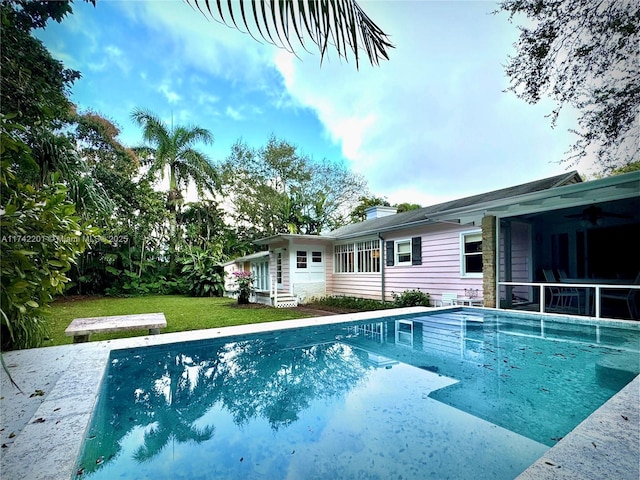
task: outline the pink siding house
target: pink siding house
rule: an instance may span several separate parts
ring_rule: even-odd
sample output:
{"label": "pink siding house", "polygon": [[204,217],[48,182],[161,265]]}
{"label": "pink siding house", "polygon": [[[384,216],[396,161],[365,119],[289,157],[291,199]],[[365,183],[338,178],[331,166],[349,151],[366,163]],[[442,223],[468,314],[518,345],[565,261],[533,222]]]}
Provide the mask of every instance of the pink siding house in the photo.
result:
{"label": "pink siding house", "polygon": [[[541,281],[541,270],[547,267],[565,271],[572,277],[587,277],[597,274],[592,270],[602,263],[592,259],[599,249],[604,252],[603,238],[610,232],[637,239],[640,231],[640,171],[585,183],[575,171],[549,178],[402,213],[390,207],[373,207],[367,211],[367,219],[318,236],[281,234],[254,242],[265,249],[258,257],[243,257],[227,264],[228,269],[242,267],[261,276],[256,300],[278,306],[276,298],[288,305],[303,303],[311,298],[336,295],[391,301],[393,294],[415,289],[429,294],[436,305],[446,292],[464,300],[472,292],[478,296],[473,303],[491,307],[531,306],[537,310],[544,299],[543,287],[534,283]],[[611,275],[633,277],[640,269],[640,261],[633,241],[623,240],[621,248],[628,253],[615,256],[615,266],[607,264]],[[593,212],[602,213],[601,218],[588,218]]]}

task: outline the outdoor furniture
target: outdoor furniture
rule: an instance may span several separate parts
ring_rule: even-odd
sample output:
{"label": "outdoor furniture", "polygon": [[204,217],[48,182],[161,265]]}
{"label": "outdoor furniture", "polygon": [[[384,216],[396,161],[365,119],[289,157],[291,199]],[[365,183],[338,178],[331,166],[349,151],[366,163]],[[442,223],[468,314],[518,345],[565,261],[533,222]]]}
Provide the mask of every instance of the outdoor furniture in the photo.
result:
{"label": "outdoor furniture", "polygon": [[65,331],[65,336],[73,336],[73,343],[81,343],[88,342],[90,334],[135,330],[148,329],[150,334],[158,334],[160,328],[164,328],[167,326],[166,319],[163,313],[153,313],[151,314],[140,314],[82,318],[77,318],[72,321]]}
{"label": "outdoor furniture", "polygon": [[[638,299],[640,296],[640,290],[636,289],[630,289],[629,291],[621,290],[603,290],[601,293],[601,299],[609,299],[626,301],[631,320],[637,318],[637,309]],[[633,283],[635,285],[640,284],[640,273],[638,273]]]}
{"label": "outdoor furniture", "polygon": [[446,306],[444,305],[451,306],[456,305],[457,294],[455,293],[442,293],[441,298],[441,302],[442,306]]}
{"label": "outdoor furniture", "polygon": [[482,297],[456,297],[455,301],[457,305],[480,306],[484,306],[484,302]]}
{"label": "outdoor furniture", "polygon": [[[574,299],[576,300],[578,314],[580,314],[580,295],[576,288],[563,288],[556,286],[549,286],[547,288],[550,294],[547,306],[549,309],[554,308],[558,310],[565,310],[570,309]],[[547,282],[552,283],[558,283],[552,270],[548,269],[543,269],[543,274]]]}
{"label": "outdoor furniture", "polygon": [[[623,279],[599,278],[566,278],[561,281],[579,289],[580,290],[584,289],[584,293],[585,305],[583,310],[585,314],[592,315],[596,303],[595,296],[597,296],[601,299],[611,295],[607,298],[622,300],[630,300],[628,306],[633,319],[633,311],[637,313],[637,297],[634,295],[640,295],[640,290],[636,289],[624,289],[623,286],[633,284],[628,280]],[[610,287],[619,285],[622,286],[618,289],[613,289]],[[629,298],[625,297],[627,291],[630,296]],[[599,312],[596,312],[596,316],[599,316]]]}

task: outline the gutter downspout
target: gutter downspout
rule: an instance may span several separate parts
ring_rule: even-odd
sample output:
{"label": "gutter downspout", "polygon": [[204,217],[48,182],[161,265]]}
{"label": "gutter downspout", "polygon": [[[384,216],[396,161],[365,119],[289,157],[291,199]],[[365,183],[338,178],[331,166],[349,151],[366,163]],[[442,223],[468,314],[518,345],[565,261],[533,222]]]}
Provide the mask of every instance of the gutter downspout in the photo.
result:
{"label": "gutter downspout", "polygon": [[381,243],[380,246],[381,276],[381,298],[383,302],[386,302],[385,295],[385,271],[386,259],[382,256],[385,251],[385,240],[379,232],[377,235]]}

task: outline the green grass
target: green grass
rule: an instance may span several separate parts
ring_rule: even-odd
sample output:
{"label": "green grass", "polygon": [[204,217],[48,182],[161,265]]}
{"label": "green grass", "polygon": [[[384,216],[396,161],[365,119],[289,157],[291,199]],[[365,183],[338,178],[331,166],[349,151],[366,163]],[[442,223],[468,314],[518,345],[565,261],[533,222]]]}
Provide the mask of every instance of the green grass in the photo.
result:
{"label": "green grass", "polygon": [[[52,306],[49,327],[49,339],[42,346],[50,346],[72,344],[72,337],[65,336],[64,331],[74,318],[163,312],[168,325],[161,333],[177,332],[255,323],[304,318],[310,316],[294,309],[278,309],[258,305],[238,306],[235,300],[228,298],[198,298],[172,295],[123,298],[101,297],[80,299],[74,298],[56,300]],[[96,341],[147,335],[148,331],[143,330],[118,333],[90,335],[90,341]]]}

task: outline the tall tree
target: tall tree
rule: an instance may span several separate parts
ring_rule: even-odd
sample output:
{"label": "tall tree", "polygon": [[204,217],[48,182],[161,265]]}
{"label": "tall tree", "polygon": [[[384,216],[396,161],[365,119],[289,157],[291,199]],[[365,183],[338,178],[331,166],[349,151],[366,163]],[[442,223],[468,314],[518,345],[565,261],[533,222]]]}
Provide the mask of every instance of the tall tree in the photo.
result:
{"label": "tall tree", "polygon": [[178,242],[177,215],[183,202],[183,192],[192,180],[195,184],[198,194],[202,197],[206,191],[213,193],[218,185],[218,177],[215,169],[206,155],[193,146],[199,142],[209,144],[213,142],[213,136],[208,130],[195,126],[168,126],[154,114],[146,110],[136,108],[131,115],[132,119],[142,127],[145,145],[135,149],[142,159],[143,165],[148,166],[147,176],[151,178],[162,177],[163,179],[168,170],[169,180],[169,189],[167,193],[167,206],[170,217],[170,238],[169,247],[170,271],[173,272],[175,266],[176,246]]}
{"label": "tall tree", "polygon": [[233,204],[233,215],[237,225],[250,229],[257,235],[266,236],[281,233],[319,234],[325,228],[334,228],[345,223],[347,215],[353,207],[362,191],[366,189],[366,182],[361,176],[349,171],[343,164],[326,161],[318,162],[297,152],[297,148],[286,141],[272,136],[266,146],[256,150],[239,141],[233,146],[232,153],[223,165],[225,186],[229,199]]}
{"label": "tall tree", "polygon": [[422,208],[422,206],[421,205],[412,203],[405,202],[403,203],[396,204],[393,206],[397,208],[397,213],[401,213],[405,212]]}
{"label": "tall tree", "polygon": [[506,72],[511,82],[509,90],[533,105],[544,97],[550,97],[557,103],[550,115],[553,126],[562,108],[568,104],[579,111],[577,139],[564,160],[575,163],[591,152],[595,153],[602,171],[607,172],[637,160],[640,154],[640,57],[638,53],[640,26],[640,4],[633,0],[505,0],[500,3],[501,10],[509,13],[510,21],[522,21],[515,54],[509,57]]}
{"label": "tall tree", "polygon": [[360,196],[358,199],[358,203],[356,207],[351,211],[350,216],[350,221],[353,223],[361,222],[366,220],[366,210],[371,207],[378,206],[391,206],[386,198],[371,196]]}
{"label": "tall tree", "polygon": [[50,19],[60,23],[68,14],[72,13],[71,2],[63,0],[52,2],[42,1],[13,0],[0,2],[1,28],[2,42],[0,42],[1,64],[0,112],[6,115],[17,114],[16,121],[24,125],[35,125],[48,126],[65,117],[71,106],[67,96],[68,92],[75,80],[80,79],[80,72],[65,68],[61,62],[53,58],[42,42],[32,35],[32,30],[44,28]]}
{"label": "tall tree", "polygon": [[310,39],[320,51],[321,61],[327,53],[329,47],[333,47],[340,57],[349,60],[349,50],[353,55],[357,68],[360,61],[360,49],[364,49],[366,55],[372,65],[378,65],[381,59],[388,59],[387,51],[393,47],[387,36],[368,16],[355,0],[345,0],[338,2],[331,0],[311,0],[301,1],[287,0],[276,2],[252,1],[250,8],[244,0],[237,2],[216,2],[215,9],[209,0],[185,0],[190,4],[195,5],[204,15],[206,10],[213,18],[239,30],[245,29],[252,37],[255,32],[265,41],[293,52],[292,39],[297,38],[301,47],[306,50],[305,39]]}

